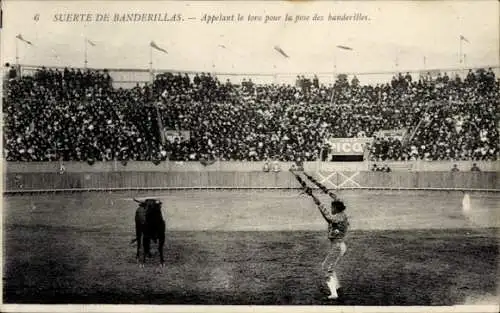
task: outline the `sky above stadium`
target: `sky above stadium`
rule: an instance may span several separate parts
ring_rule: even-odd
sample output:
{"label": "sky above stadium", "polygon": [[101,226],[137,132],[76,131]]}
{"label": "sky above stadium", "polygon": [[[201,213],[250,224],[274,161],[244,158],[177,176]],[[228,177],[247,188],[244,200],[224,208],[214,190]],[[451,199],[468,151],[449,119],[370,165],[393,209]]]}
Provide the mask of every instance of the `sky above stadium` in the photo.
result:
{"label": "sky above stadium", "polygon": [[[17,40],[19,61],[23,64],[82,67],[84,63],[84,42],[87,37],[95,46],[87,44],[88,67],[103,68],[148,68],[150,59],[150,41],[169,53],[153,50],[153,68],[162,69],[247,73],[302,72],[331,72],[337,63],[337,71],[352,72],[371,72],[410,69],[459,67],[460,35],[466,39],[462,41],[467,66],[473,67],[499,64],[499,1],[434,1],[416,2],[365,1],[361,2],[295,1],[216,1],[43,1],[3,0],[3,28],[1,34],[1,53],[3,62],[15,62]],[[128,13],[168,15],[181,14],[185,21],[175,22],[142,21],[134,22],[113,22],[115,14],[122,15]],[[93,21],[55,21],[55,14],[84,14],[91,14]],[[243,21],[219,21],[208,23],[202,19],[205,14],[231,16],[241,14]],[[282,16],[279,22],[248,22],[248,14],[259,16]],[[356,21],[328,21],[328,14],[358,16]],[[325,16],[323,21],[294,21],[297,15],[315,16],[314,14]],[[97,14],[109,14],[110,22],[96,22]],[[273,48],[278,45],[290,58],[285,57]],[[294,18],[289,22],[282,21],[286,14]],[[32,45],[15,38],[19,34]],[[349,47],[353,50],[338,49],[338,45]]]}

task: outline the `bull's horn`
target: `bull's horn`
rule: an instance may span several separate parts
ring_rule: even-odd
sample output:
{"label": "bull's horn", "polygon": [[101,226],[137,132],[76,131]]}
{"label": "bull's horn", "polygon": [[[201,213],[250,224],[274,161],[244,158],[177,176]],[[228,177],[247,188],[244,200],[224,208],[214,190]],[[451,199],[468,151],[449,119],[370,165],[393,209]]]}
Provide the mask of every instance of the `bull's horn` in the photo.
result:
{"label": "bull's horn", "polygon": [[133,199],[134,201],[139,203],[141,204],[145,203],[138,200],[134,197]]}

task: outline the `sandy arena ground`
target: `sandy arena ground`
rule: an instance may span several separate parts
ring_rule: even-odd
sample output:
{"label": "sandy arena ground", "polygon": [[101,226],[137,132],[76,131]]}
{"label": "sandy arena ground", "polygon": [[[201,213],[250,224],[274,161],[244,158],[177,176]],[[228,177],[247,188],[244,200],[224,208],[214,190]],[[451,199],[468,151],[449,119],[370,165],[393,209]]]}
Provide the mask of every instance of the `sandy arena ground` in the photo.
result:
{"label": "sandy arena ground", "polygon": [[[352,229],[347,240],[349,251],[339,265],[339,276],[343,286],[340,301],[328,301],[326,287],[320,265],[326,253],[326,224],[310,198],[295,191],[174,191],[135,194],[130,192],[27,195],[8,196],[4,198],[4,303],[203,304],[267,304],[420,305],[498,304],[497,290],[498,264],[499,194],[471,194],[470,210],[462,210],[463,192],[360,191],[343,191],[338,194],[347,202]],[[164,203],[164,215],[167,219],[166,268],[160,271],[156,251],[144,269],[139,269],[135,259],[135,245],[128,244],[134,235],[135,204],[131,196],[160,198]]]}

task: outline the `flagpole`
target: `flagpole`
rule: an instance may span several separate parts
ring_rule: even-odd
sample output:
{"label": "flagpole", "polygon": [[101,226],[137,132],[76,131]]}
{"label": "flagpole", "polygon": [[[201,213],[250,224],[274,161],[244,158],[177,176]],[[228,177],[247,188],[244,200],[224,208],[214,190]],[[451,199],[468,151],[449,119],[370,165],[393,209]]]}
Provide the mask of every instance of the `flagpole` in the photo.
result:
{"label": "flagpole", "polygon": [[337,58],[336,49],[334,52],[334,59],[333,76],[332,94],[331,97],[330,105],[334,104],[335,87],[337,71]]}
{"label": "flagpole", "polygon": [[396,52],[395,61],[395,70],[396,74],[398,73],[399,69],[399,55],[400,51],[399,50]]}
{"label": "flagpole", "polygon": [[150,82],[152,85],[153,81],[153,64],[152,66],[153,62],[153,49],[151,45],[150,46],[150,59],[149,64],[150,78]]}
{"label": "flagpole", "polygon": [[[335,76],[337,72],[337,54],[338,53],[334,52],[334,74]],[[334,80],[336,78],[334,75]]]}
{"label": "flagpole", "polygon": [[337,49],[348,50],[353,50],[352,48],[347,46],[342,45],[338,45],[335,47],[334,54],[334,80],[332,94],[330,105],[335,103],[334,102],[335,85],[337,73]]}
{"label": "flagpole", "polygon": [[87,38],[84,38],[84,67],[86,70],[88,62],[87,57]]}
{"label": "flagpole", "polygon": [[161,142],[162,145],[165,146],[165,139],[164,128],[162,118],[159,109],[159,105],[155,101],[154,105],[156,109],[157,117],[157,125],[159,129],[160,136]]}
{"label": "flagpole", "polygon": [[15,52],[16,62],[16,66],[20,65],[19,64],[18,46],[18,38],[16,38],[15,41],[16,42],[15,47]]}
{"label": "flagpole", "polygon": [[462,44],[463,40],[462,37],[459,37],[459,61],[460,67],[461,65],[463,69],[462,63],[463,63],[462,57],[462,53],[463,49]]}

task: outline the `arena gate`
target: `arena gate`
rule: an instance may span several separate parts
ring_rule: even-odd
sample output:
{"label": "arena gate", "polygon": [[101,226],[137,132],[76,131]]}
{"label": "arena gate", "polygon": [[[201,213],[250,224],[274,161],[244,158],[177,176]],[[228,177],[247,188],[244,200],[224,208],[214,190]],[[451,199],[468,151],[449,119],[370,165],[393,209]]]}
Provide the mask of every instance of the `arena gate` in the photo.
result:
{"label": "arena gate", "polygon": [[350,172],[334,171],[329,173],[320,171],[315,173],[318,178],[318,181],[327,187],[331,187],[335,189],[346,188],[360,188],[365,187],[361,185],[360,180],[356,180],[356,177],[361,173],[358,171],[354,172]]}

